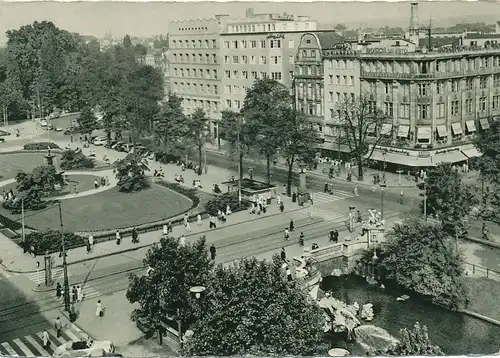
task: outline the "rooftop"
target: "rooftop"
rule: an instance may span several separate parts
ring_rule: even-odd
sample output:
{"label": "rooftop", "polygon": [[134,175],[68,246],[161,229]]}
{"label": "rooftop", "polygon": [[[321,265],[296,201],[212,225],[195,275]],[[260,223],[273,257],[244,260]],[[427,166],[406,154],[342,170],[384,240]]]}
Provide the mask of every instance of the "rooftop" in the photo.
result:
{"label": "rooftop", "polygon": [[328,31],[330,32],[314,32],[314,33],[318,38],[320,43],[321,49],[325,50],[326,49],[331,49],[335,47],[337,45],[345,42],[345,39],[337,33],[333,31]]}

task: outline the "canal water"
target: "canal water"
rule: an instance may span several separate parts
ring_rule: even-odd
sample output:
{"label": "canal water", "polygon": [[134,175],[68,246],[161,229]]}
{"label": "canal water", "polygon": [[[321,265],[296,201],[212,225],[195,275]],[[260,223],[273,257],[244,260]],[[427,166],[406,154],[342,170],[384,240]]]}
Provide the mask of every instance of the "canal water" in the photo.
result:
{"label": "canal water", "polygon": [[[365,324],[377,326],[384,329],[391,335],[398,338],[400,329],[405,328],[411,328],[417,321],[427,326],[431,341],[440,346],[446,355],[480,354],[485,355],[500,352],[500,327],[479,320],[460,313],[450,311],[420,300],[412,298],[403,302],[395,300],[401,293],[393,290],[383,289],[367,284],[364,278],[353,276],[331,277],[324,277],[321,288],[326,291],[331,291],[332,296],[350,304],[357,302],[360,306],[372,302],[375,316],[374,320]],[[360,345],[339,341],[338,345],[356,355],[365,355]]]}

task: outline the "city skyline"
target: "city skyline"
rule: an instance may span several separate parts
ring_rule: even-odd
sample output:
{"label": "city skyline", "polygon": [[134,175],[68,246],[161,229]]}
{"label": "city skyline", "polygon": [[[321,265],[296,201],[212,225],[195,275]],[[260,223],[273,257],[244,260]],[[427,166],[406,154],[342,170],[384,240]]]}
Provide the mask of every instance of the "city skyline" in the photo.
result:
{"label": "city skyline", "polygon": [[[121,37],[127,33],[133,36],[149,36],[167,33],[169,21],[214,17],[215,14],[226,13],[234,17],[244,17],[246,8],[253,7],[256,12],[275,13],[285,12],[282,3],[246,2],[205,2],[184,3],[160,2],[143,3],[121,2],[28,2],[24,3],[14,2],[0,4],[0,40],[6,41],[5,32],[36,21],[52,21],[59,27],[72,32],[100,37],[109,32],[115,37]],[[353,28],[361,25],[375,27],[387,25],[405,27],[408,22],[408,2],[391,3],[387,2],[357,2],[343,3],[313,2],[309,3],[288,3],[285,11],[295,15],[307,15],[321,24],[331,26],[341,22]],[[436,26],[450,25],[459,21],[493,23],[497,19],[492,14],[498,11],[500,5],[492,2],[434,2],[421,2],[420,22],[423,26],[431,21]],[[134,14],[133,19],[129,14]],[[379,14],[384,14],[383,19]]]}

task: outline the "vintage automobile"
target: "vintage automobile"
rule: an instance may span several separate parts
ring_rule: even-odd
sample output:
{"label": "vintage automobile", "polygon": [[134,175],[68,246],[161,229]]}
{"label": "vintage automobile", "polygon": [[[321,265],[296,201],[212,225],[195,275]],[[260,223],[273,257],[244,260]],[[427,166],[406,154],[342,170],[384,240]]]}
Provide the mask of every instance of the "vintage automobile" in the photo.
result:
{"label": "vintage automobile", "polygon": [[99,357],[103,356],[103,352],[107,355],[114,353],[115,349],[114,344],[110,341],[94,341],[91,340],[87,341],[69,341],[56,348],[53,354],[53,357],[69,358],[74,357]]}

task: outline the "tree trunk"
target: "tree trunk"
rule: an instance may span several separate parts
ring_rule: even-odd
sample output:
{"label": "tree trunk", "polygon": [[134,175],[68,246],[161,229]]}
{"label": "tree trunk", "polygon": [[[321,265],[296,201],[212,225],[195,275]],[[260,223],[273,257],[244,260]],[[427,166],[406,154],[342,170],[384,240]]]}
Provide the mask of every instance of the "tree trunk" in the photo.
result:
{"label": "tree trunk", "polygon": [[243,179],[243,161],[244,153],[241,151],[239,155],[239,178]]}
{"label": "tree trunk", "polygon": [[270,154],[269,156],[266,152],[266,160],[267,178],[267,184],[271,185],[271,174],[270,169],[271,165],[271,161]]}
{"label": "tree trunk", "polygon": [[288,168],[287,185],[287,196],[291,196],[292,177],[293,173],[293,161],[288,164]]}
{"label": "tree trunk", "polygon": [[201,175],[202,173],[202,147],[200,147],[202,146],[198,147],[199,164],[198,171],[198,175]]}
{"label": "tree trunk", "polygon": [[357,159],[358,169],[358,179],[359,181],[363,181],[364,178],[363,177],[364,172],[363,169],[363,159],[360,155]]}

